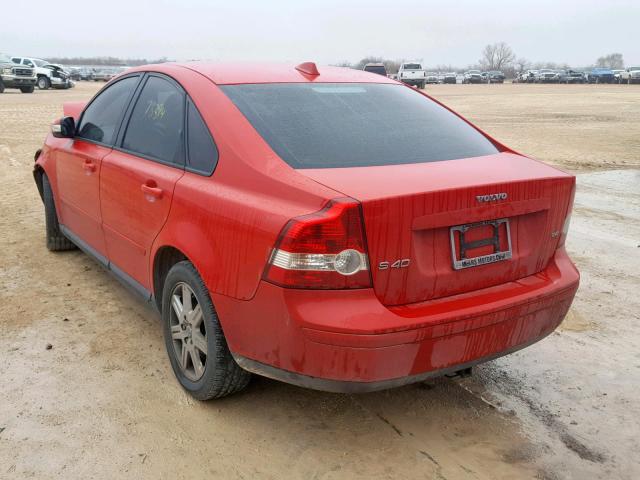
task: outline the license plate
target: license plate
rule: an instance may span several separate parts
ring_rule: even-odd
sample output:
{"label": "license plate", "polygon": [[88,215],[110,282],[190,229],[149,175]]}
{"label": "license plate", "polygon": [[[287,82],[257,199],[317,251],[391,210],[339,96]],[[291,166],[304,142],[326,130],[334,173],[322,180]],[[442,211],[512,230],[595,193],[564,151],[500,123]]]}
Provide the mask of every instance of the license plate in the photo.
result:
{"label": "license plate", "polygon": [[[456,270],[484,265],[510,259],[512,258],[512,249],[509,224],[509,219],[497,219],[450,227],[450,237],[452,254],[453,268]],[[468,240],[468,236],[475,230],[482,228],[487,229],[493,234],[482,238],[472,240]],[[483,247],[491,247],[492,253],[476,256],[470,256],[468,251]],[[506,249],[500,246],[506,244]]]}

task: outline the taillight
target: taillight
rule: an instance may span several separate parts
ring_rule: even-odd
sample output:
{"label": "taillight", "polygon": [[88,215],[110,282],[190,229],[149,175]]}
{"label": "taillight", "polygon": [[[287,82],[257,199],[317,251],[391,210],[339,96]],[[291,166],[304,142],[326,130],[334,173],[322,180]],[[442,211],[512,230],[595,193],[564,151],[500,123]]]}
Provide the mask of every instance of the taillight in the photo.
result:
{"label": "taillight", "polygon": [[566,216],[564,221],[557,248],[564,246],[568,233],[570,225],[571,215],[573,207],[575,195],[575,190],[576,188],[574,183],[570,197],[567,210]]}
{"label": "taillight", "polygon": [[340,198],[332,200],[321,210],[315,213],[294,218],[284,227],[273,251],[263,277],[267,281],[285,287],[315,289],[343,289],[372,287],[360,204],[352,199]]}

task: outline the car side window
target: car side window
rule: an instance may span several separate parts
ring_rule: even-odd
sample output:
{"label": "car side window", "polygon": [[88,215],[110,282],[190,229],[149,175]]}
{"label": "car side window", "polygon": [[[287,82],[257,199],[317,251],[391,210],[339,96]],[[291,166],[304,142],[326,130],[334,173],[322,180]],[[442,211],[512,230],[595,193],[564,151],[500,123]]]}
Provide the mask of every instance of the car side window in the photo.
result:
{"label": "car side window", "polygon": [[187,160],[187,166],[189,170],[209,175],[213,172],[217,164],[218,158],[218,151],[208,127],[195,106],[189,99],[187,105],[187,149],[188,153]]}
{"label": "car side window", "polygon": [[19,57],[12,57],[11,59],[13,63],[19,64],[21,62],[21,58]]}
{"label": "car side window", "polygon": [[77,132],[77,136],[89,140],[106,144],[111,144],[115,141],[115,137],[123,113],[128,103],[130,97],[139,79],[137,75],[120,80],[107,88],[98,95],[85,110],[80,121]]}
{"label": "car side window", "polygon": [[23,62],[23,64],[28,66],[33,67],[34,65],[30,60],[26,59],[24,59]]}
{"label": "car side window", "polygon": [[184,93],[173,83],[163,78],[150,75],[132,111],[124,137],[122,147],[127,150],[165,162],[184,166]]}

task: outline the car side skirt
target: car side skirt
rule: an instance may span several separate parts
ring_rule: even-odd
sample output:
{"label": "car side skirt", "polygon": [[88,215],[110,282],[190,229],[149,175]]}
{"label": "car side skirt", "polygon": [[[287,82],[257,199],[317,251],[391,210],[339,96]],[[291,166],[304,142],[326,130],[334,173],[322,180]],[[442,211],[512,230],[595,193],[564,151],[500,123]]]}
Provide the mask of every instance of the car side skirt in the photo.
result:
{"label": "car side skirt", "polygon": [[156,305],[153,294],[138,282],[106,258],[85,242],[65,226],[60,223],[59,227],[64,236],[66,237],[86,254],[94,259],[99,264],[106,269],[128,289],[148,302],[155,306]]}

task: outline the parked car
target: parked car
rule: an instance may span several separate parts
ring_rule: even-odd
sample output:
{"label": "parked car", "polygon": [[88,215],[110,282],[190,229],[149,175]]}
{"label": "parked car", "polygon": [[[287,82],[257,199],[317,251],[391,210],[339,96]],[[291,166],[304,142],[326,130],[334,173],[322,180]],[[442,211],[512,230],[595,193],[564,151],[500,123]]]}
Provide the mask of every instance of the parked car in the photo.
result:
{"label": "parked car", "polygon": [[102,69],[98,69],[94,70],[92,76],[92,80],[97,81],[107,82],[112,79],[115,75],[115,73],[112,69],[108,69],[104,68]]}
{"label": "parked car", "polygon": [[572,70],[567,70],[565,75],[564,78],[564,82],[567,83],[584,83],[586,82],[586,78],[584,73],[580,71]]}
{"label": "parked car", "polygon": [[554,72],[556,76],[556,83],[566,83],[566,80],[567,74],[566,70],[560,69],[555,69]]}
{"label": "parked car", "polygon": [[364,66],[363,70],[371,73],[375,73],[380,75],[387,76],[386,66],[382,63],[369,63]]}
{"label": "parked car", "polygon": [[535,83],[537,79],[539,72],[539,70],[527,70],[524,76],[524,82],[527,83]]}
{"label": "parked car", "polygon": [[444,73],[442,77],[442,83],[447,84],[456,84],[457,82],[457,77],[456,73],[452,72],[447,72],[449,73]]}
{"label": "parked car", "polygon": [[438,79],[438,74],[434,72],[428,72],[426,75],[425,79],[425,83],[428,84],[438,84],[439,80]]}
{"label": "parked car", "polygon": [[406,84],[418,87],[419,88],[424,88],[426,81],[426,73],[421,63],[415,62],[407,62],[400,65],[398,72],[398,80]]}
{"label": "parked car", "polygon": [[465,71],[463,78],[463,82],[461,82],[465,84],[476,83],[482,83],[482,73],[478,70],[470,70],[466,72]]}
{"label": "parked car", "polygon": [[594,68],[587,73],[587,79],[588,83],[614,83],[614,74],[612,70],[607,68]]}
{"label": "parked car", "polygon": [[31,57],[12,56],[12,60],[14,63],[24,65],[31,68],[35,71],[37,78],[37,85],[39,89],[44,90],[51,88],[52,86],[56,86],[56,81],[52,77],[52,70],[48,68],[49,62],[44,60]]}
{"label": "parked car", "polygon": [[487,82],[490,83],[504,83],[506,77],[505,76],[503,72],[499,71],[490,71],[488,72],[487,73]]}
{"label": "parked car", "polygon": [[634,67],[630,67],[625,70],[628,72],[627,79],[627,83],[631,84],[634,83],[640,83],[640,66],[636,66]]}
{"label": "parked car", "polygon": [[575,188],[575,176],[510,150],[422,93],[385,78],[336,67],[317,67],[312,62],[294,66],[227,66],[201,63],[152,65],[132,69],[106,85],[88,104],[64,103],[64,118],[54,123],[42,149],[36,153],[34,179],[44,203],[47,247],[54,251],[80,247],[160,311],[169,360],[181,385],[197,399],[221,397],[244,389],[252,372],[318,390],[353,392],[386,389],[461,370],[528,346],[550,334],[566,315],[578,287],[579,275],[564,249]]}
{"label": "parked car", "polygon": [[554,70],[550,69],[540,69],[537,73],[535,77],[535,83],[558,83],[558,78],[557,74]]}
{"label": "parked car", "polygon": [[79,70],[79,74],[80,78],[78,79],[85,81],[91,81],[93,80],[94,70],[90,68],[86,67],[81,67]]}
{"label": "parked car", "polygon": [[81,80],[81,72],[80,68],[76,67],[67,67],[66,70],[68,72],[69,78],[73,81],[77,81]]}
{"label": "parked car", "polygon": [[627,83],[627,76],[628,72],[625,71],[627,70],[621,69],[612,69],[612,72],[614,77],[613,79],[613,83],[619,84],[623,83]]}
{"label": "parked car", "polygon": [[18,89],[23,93],[33,93],[36,82],[36,76],[33,68],[22,65],[18,65],[6,54],[0,53],[0,93],[3,93],[6,88]]}

